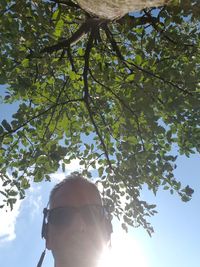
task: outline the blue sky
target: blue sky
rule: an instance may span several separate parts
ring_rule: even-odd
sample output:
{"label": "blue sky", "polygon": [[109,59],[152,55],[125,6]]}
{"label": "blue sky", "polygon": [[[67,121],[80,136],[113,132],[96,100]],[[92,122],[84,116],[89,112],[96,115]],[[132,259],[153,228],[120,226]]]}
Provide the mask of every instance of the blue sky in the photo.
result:
{"label": "blue sky", "polygon": [[[156,197],[145,188],[142,192],[142,197],[146,200],[157,205],[158,214],[150,220],[155,230],[155,234],[150,238],[143,228],[136,229],[130,228],[127,235],[123,234],[118,222],[114,221],[113,249],[113,258],[117,259],[118,264],[113,260],[113,266],[117,267],[122,265],[126,266],[149,267],[189,267],[199,267],[200,243],[200,215],[199,211],[200,195],[200,155],[194,155],[189,158],[182,156],[178,158],[177,162],[176,177],[185,185],[189,184],[195,191],[192,200],[187,203],[183,203],[177,195],[172,195],[167,191],[159,190]],[[26,199],[16,205],[13,212],[4,212],[0,209],[0,266],[5,267],[19,266],[20,267],[36,267],[40,255],[44,247],[44,241],[40,238],[40,234],[42,219],[42,211],[48,200],[49,193],[55,183],[64,177],[63,173],[58,173],[53,176],[53,182],[45,182],[32,185],[31,189],[27,191],[27,195]],[[11,116],[17,106],[6,106],[0,103],[0,121]],[[42,267],[53,266],[53,261],[50,253],[48,252]],[[75,170],[79,170],[78,161],[75,161],[66,168],[68,173]]]}

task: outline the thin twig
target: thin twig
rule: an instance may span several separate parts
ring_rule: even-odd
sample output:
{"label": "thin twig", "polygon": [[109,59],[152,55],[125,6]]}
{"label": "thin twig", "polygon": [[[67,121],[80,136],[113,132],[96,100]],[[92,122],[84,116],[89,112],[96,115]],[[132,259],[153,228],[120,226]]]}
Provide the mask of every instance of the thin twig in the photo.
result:
{"label": "thin twig", "polygon": [[92,31],[92,29],[93,29],[97,30],[101,25],[105,25],[107,21],[108,20],[96,18],[91,18],[89,19],[88,19],[79,27],[77,31],[75,31],[71,37],[60,42],[54,45],[43,48],[40,52],[42,54],[46,52],[48,53],[52,53],[59,50],[64,49],[75,43],[79,41],[82,36],[87,33]]}
{"label": "thin twig", "polygon": [[[44,140],[46,134],[49,129],[49,126],[51,122],[56,111],[57,106],[55,106],[55,107],[52,111],[52,113],[48,123],[46,127],[44,132],[43,137],[42,139]],[[59,100],[64,89],[69,79],[66,79],[66,80],[63,85],[59,92],[59,93],[56,99],[56,104],[58,104]]]}
{"label": "thin twig", "polygon": [[91,96],[90,95],[90,99],[94,106],[96,111],[98,110],[98,114],[99,114],[104,125],[107,130],[108,128],[108,131],[110,135],[114,140],[119,141],[113,136],[111,126],[108,124],[107,124],[105,119],[101,111],[102,109],[101,110],[100,106],[97,106]]}
{"label": "thin twig", "polygon": [[1,138],[5,138],[4,137],[17,131],[22,128],[35,119],[36,119],[50,111],[50,110],[56,106],[63,105],[70,103],[84,101],[84,99],[83,98],[80,98],[76,99],[70,99],[70,100],[58,103],[57,103],[53,105],[36,115],[32,117],[26,121],[16,128],[10,131],[8,131],[0,136]]}
{"label": "thin twig", "polygon": [[71,65],[72,71],[76,72],[76,68],[75,67],[73,58],[71,53],[71,49],[70,46],[68,46],[67,51],[67,55]]}
{"label": "thin twig", "polygon": [[90,69],[90,74],[94,81],[100,85],[113,94],[122,105],[135,117],[138,131],[138,134],[140,138],[143,148],[144,152],[145,151],[145,147],[142,135],[142,132],[141,132],[139,123],[138,118],[135,111],[124,102],[118,95],[113,92],[111,88],[105,85],[96,79],[93,75]]}
{"label": "thin twig", "polygon": [[13,4],[9,7],[5,9],[0,12],[0,17],[1,17],[7,12],[11,10],[16,4],[15,2],[14,4]]}
{"label": "thin twig", "polygon": [[102,153],[91,162],[87,165],[86,169],[88,170],[91,165],[95,162],[102,156],[104,155],[104,152]]}
{"label": "thin twig", "polygon": [[183,89],[179,86],[173,82],[169,81],[158,75],[137,65],[135,63],[128,61],[126,61],[124,57],[119,49],[119,48],[115,40],[112,35],[106,24],[106,26],[104,27],[106,34],[106,35],[109,40],[110,41],[113,48],[117,56],[124,64],[130,71],[132,74],[133,72],[129,65],[131,65],[133,66],[140,71],[149,75],[173,87],[176,88],[183,93],[187,95],[188,95],[192,96],[193,94],[185,89]]}
{"label": "thin twig", "polygon": [[95,78],[90,69],[90,74],[94,81],[103,87],[107,90],[111,92],[123,106],[133,114],[135,114],[135,111],[124,102],[116,93],[112,91],[112,89],[101,82]]}
{"label": "thin twig", "polygon": [[99,138],[100,141],[108,163],[108,164],[112,171],[113,170],[112,165],[110,161],[106,146],[102,137],[100,133],[97,125],[93,117],[91,108],[89,102],[89,95],[88,80],[89,62],[90,53],[91,51],[94,39],[94,30],[92,30],[89,37],[86,48],[84,57],[85,61],[84,69],[83,73],[84,87],[84,101],[89,114],[90,119],[94,127],[96,133]]}
{"label": "thin twig", "polygon": [[48,53],[52,53],[59,50],[64,49],[75,43],[80,40],[80,38],[90,30],[91,26],[88,22],[87,20],[86,22],[81,25],[78,29],[71,37],[60,42],[54,45],[43,48],[40,52],[42,54],[46,52]]}
{"label": "thin twig", "polygon": [[159,33],[167,40],[172,43],[172,44],[176,46],[179,45],[187,47],[196,47],[192,44],[188,44],[182,43],[180,44],[175,41],[170,37],[168,36],[164,30],[165,29],[161,30],[157,27],[156,23],[160,23],[159,20],[159,18],[156,22],[151,15],[150,13],[145,10],[144,11],[145,15],[148,17],[151,22],[152,27]]}

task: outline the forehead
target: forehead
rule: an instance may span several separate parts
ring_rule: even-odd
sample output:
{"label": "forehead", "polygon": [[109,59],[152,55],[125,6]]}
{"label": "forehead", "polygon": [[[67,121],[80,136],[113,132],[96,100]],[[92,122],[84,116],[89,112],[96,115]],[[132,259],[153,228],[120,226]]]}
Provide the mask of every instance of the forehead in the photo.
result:
{"label": "forehead", "polygon": [[53,208],[65,206],[81,206],[90,204],[94,204],[101,205],[101,200],[100,195],[95,185],[88,183],[84,181],[78,181],[80,180],[76,181],[71,181],[64,184],[59,188],[57,190],[53,196],[50,205],[52,210],[52,208]]}

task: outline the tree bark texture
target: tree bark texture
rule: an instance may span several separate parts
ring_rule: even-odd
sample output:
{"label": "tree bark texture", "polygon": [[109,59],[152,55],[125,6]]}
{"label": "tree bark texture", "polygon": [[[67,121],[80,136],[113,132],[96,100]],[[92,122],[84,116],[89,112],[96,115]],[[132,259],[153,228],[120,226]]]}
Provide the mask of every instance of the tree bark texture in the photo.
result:
{"label": "tree bark texture", "polygon": [[156,7],[168,4],[171,0],[77,0],[78,4],[87,12],[96,17],[112,20],[118,19],[122,17],[126,14],[130,12],[137,11],[141,10],[145,8]]}

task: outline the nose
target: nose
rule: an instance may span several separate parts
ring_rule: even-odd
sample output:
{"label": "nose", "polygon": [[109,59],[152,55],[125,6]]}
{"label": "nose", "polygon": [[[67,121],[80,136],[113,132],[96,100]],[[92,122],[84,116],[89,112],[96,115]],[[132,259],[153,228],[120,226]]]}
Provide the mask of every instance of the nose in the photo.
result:
{"label": "nose", "polygon": [[78,211],[75,215],[73,222],[73,225],[76,231],[85,232],[86,232],[87,226],[87,225],[84,219],[80,213]]}

